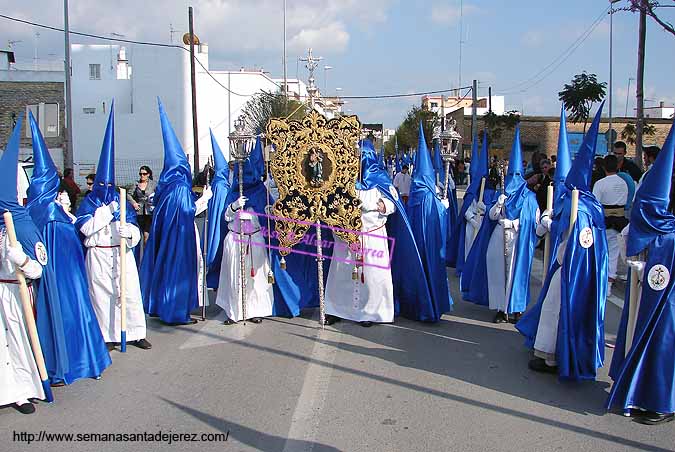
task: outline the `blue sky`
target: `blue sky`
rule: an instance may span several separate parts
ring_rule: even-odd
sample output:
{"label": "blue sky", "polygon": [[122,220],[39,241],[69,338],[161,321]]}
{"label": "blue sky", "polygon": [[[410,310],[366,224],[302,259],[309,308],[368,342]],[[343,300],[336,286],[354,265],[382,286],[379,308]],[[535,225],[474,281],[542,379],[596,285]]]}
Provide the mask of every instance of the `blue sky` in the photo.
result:
{"label": "blue sky", "polygon": [[[334,67],[328,73],[328,93],[341,86],[343,95],[368,95],[415,92],[457,87],[458,77],[459,1],[347,0],[288,0],[288,74],[295,77],[297,59],[309,45],[325,60],[321,63]],[[538,83],[523,83],[547,66],[577,39],[609,5],[606,0],[532,0],[514,1],[464,0],[464,34],[462,82],[466,86],[474,78],[479,79],[481,96],[492,86],[494,95],[505,94],[507,108],[522,110],[527,114],[558,114],[557,91],[576,74],[584,70],[596,73],[601,81],[608,81],[609,16],[605,16],[593,32],[568,59]],[[280,78],[282,70],[282,0],[168,0],[164,1],[136,0],[100,1],[71,0],[71,29],[106,35],[115,32],[130,38],[161,42],[169,42],[169,24],[182,32],[186,30],[187,4],[195,6],[196,32],[210,45],[211,68],[230,69],[261,67]],[[662,100],[671,105],[675,104],[675,37],[664,32],[648,18],[645,90],[647,99]],[[625,112],[628,77],[635,77],[637,53],[637,15],[626,11],[614,14],[614,116]],[[15,49],[20,60],[31,61],[36,45],[41,58],[62,58],[62,37],[57,33],[43,30],[37,40],[32,26],[13,24],[1,20],[0,43],[18,39]],[[366,122],[383,122],[386,127],[396,127],[411,106],[420,104],[419,97],[394,100],[353,101],[345,106]],[[61,3],[48,0],[16,1],[0,0],[0,13],[62,27]],[[664,18],[675,21],[674,8],[662,11]],[[324,87],[324,70],[318,70],[318,86]],[[306,79],[306,70],[300,65],[300,77]],[[509,89],[519,84],[527,90]],[[635,105],[631,98],[629,112]]]}

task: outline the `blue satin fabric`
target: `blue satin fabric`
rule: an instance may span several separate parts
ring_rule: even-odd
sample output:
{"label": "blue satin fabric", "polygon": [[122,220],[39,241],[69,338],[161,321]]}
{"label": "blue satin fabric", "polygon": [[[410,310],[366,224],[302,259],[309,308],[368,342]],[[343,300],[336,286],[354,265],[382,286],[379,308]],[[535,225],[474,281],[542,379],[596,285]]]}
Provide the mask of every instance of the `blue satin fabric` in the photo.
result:
{"label": "blue satin fabric", "polygon": [[[486,258],[489,241],[497,222],[490,219],[488,213],[490,209],[496,202],[500,193],[493,189],[485,187],[483,201],[486,206],[486,212],[476,237],[466,258],[460,278],[460,288],[464,300],[472,302],[476,304],[487,306],[489,305],[489,295],[487,282],[489,274]],[[465,232],[460,236],[464,241]],[[465,246],[461,246],[462,254]]]}
{"label": "blue satin fabric", "polygon": [[[606,408],[619,407],[623,409],[637,407],[661,413],[675,413],[675,356],[672,351],[675,340],[675,279],[673,275],[675,268],[675,232],[662,232],[675,229],[675,218],[667,210],[671,185],[671,173],[675,156],[674,125],[653,167],[646,175],[636,197],[636,206],[640,211],[632,215],[639,227],[634,228],[634,222],[630,224],[628,243],[637,242],[633,250],[637,252],[647,251],[647,256],[642,286],[642,291],[633,340],[627,356],[625,352],[630,292],[630,286],[627,287],[626,298],[609,375],[614,381]],[[670,272],[670,280],[664,289],[657,291],[650,286],[648,279],[650,270],[657,264],[665,266]],[[640,243],[648,243],[647,249],[638,247]],[[645,209],[651,202],[651,210]]]}
{"label": "blue satin fabric", "polygon": [[230,172],[228,164],[212,132],[210,130],[211,136],[212,148],[214,159],[215,172],[211,187],[214,196],[209,200],[207,213],[208,217],[207,242],[206,262],[207,268],[207,287],[214,289],[218,289],[220,271],[222,259],[222,248],[225,236],[227,232],[227,223],[224,219],[224,213],[227,207],[225,201],[231,188],[230,186],[229,177]]}
{"label": "blue satin fabric", "polygon": [[[672,154],[675,143],[675,123],[674,123],[661,151],[638,191],[631,211],[630,226],[630,240],[627,244],[627,255],[632,256],[636,255],[650,244],[655,237],[666,234],[675,233],[675,216],[668,211],[669,201],[669,192],[664,192],[663,187],[671,178],[673,169]],[[646,183],[648,178],[661,183]]]}
{"label": "blue satin fabric", "polygon": [[[673,275],[675,268],[675,233],[670,233],[659,236],[650,243],[642,287],[642,296],[637,314],[635,331],[629,354],[625,354],[629,302],[625,302],[609,375],[614,381],[607,403],[607,409],[616,408],[625,409],[636,407],[661,413],[675,413],[675,356],[672,351],[675,340],[675,279]],[[649,270],[656,264],[662,264],[671,271],[669,284],[662,291],[655,291],[649,285],[647,279]],[[630,286],[627,286],[626,300],[629,300]]]}
{"label": "blue satin fabric", "polygon": [[82,247],[76,230],[67,214],[55,201],[60,182],[57,171],[37,125],[31,113],[30,118],[35,166],[28,193],[28,211],[41,231],[47,251],[48,259],[40,282],[41,290],[36,302],[38,332],[50,383],[71,383],[80,378],[97,377],[112,363],[93,309],[89,293]]}
{"label": "blue satin fabric", "polygon": [[436,195],[435,178],[430,156],[425,141],[421,124],[420,123],[419,138],[419,144],[407,210],[412,232],[418,247],[431,297],[430,302],[423,311],[417,314],[416,318],[426,321],[439,321],[443,313],[450,312],[453,304],[448,285],[445,261],[447,225],[447,210]]}
{"label": "blue satin fabric", "polygon": [[148,240],[145,247],[140,273],[141,288],[144,308],[147,314],[158,316],[165,323],[187,323],[190,319],[190,312],[198,307],[198,260],[194,221],[195,215],[195,197],[192,191],[190,169],[186,156],[171,126],[160,101],[159,109],[164,147],[164,165],[155,191],[153,219]]}
{"label": "blue satin fabric", "polygon": [[[107,124],[92,191],[83,199],[79,206],[76,214],[77,220],[75,224],[78,232],[84,224],[91,219],[98,208],[109,204],[113,201],[120,203],[120,199],[119,194],[115,186],[115,168],[114,164],[115,160],[114,145],[114,103],[111,107]],[[128,201],[124,200],[123,202],[127,202],[126,217],[126,221],[137,226],[136,212]],[[113,221],[119,221],[120,217],[120,209],[118,208],[113,214]]]}
{"label": "blue satin fabric", "polygon": [[395,190],[387,174],[376,165],[372,144],[368,141],[364,141],[361,146],[362,179],[357,184],[357,190],[369,190],[377,187],[381,194],[395,205],[396,211],[387,217],[386,230],[389,237],[393,239],[393,249],[389,249],[392,256],[391,269],[394,294],[395,315],[400,315],[413,320],[434,322],[438,320],[435,315],[421,259],[405,208],[399,198],[392,195]]}
{"label": "blue satin fabric", "polygon": [[[18,241],[23,247],[26,254],[33,259],[36,259],[35,246],[43,240],[39,231],[25,207],[19,205],[17,189],[18,167],[18,160],[23,114],[20,114],[16,124],[0,160],[0,213],[9,211],[12,215]],[[4,229],[5,225],[3,216],[0,215],[0,229]]]}
{"label": "blue satin fabric", "polygon": [[[482,150],[479,154],[477,136],[472,139],[472,153],[471,162],[469,170],[471,181],[466,190],[463,200],[462,208],[459,212],[454,229],[450,235],[449,249],[446,261],[449,267],[455,267],[457,276],[461,276],[465,265],[465,244],[466,220],[465,215],[473,200],[477,201],[480,195],[480,191],[481,179],[488,176],[489,169],[488,164],[487,133],[484,130]],[[484,204],[487,204],[484,199]]]}
{"label": "blue satin fabric", "polygon": [[528,187],[522,175],[522,153],[520,139],[520,126],[517,124],[513,144],[509,160],[509,166],[505,181],[505,193],[507,197],[504,207],[504,216],[511,221],[518,219],[520,223],[518,237],[515,250],[515,256],[509,303],[507,313],[523,312],[529,303],[529,280],[534,250],[537,240],[536,231],[537,211],[538,207],[536,196]]}

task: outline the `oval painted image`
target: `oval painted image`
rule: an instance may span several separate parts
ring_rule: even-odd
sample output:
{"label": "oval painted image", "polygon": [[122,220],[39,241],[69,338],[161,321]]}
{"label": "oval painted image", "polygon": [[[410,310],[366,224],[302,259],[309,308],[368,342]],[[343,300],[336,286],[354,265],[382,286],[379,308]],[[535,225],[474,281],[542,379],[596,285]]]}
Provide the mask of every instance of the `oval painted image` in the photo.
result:
{"label": "oval painted image", "polygon": [[311,146],[304,157],[302,167],[303,175],[309,187],[317,189],[322,188],[327,181],[328,181],[333,170],[333,163],[319,147]]}

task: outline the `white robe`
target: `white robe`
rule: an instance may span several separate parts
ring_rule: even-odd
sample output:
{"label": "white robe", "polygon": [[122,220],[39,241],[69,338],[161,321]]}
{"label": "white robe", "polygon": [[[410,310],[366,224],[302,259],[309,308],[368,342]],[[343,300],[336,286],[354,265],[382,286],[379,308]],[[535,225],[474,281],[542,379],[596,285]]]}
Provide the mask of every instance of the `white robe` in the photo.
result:
{"label": "white robe", "polygon": [[[119,221],[113,222],[113,215],[106,205],[97,209],[92,217],[79,230],[85,237],[84,244],[87,249],[86,262],[89,290],[93,305],[105,342],[121,342],[121,333],[120,276],[120,248]],[[137,245],[141,237],[139,229],[135,225],[129,224],[132,235],[131,239],[127,239],[126,266],[126,305],[127,323],[126,338],[129,342],[144,339],[146,335],[146,324],[142,301],[139,278],[132,248]]]}
{"label": "white robe", "polygon": [[[273,286],[267,282],[267,275],[270,269],[267,253],[266,241],[261,232],[257,214],[251,214],[249,220],[244,220],[243,239],[245,243],[241,243],[239,232],[239,217],[229,206],[225,213],[225,219],[228,223],[229,231],[225,238],[216,304],[222,308],[230,320],[237,321],[243,320],[240,286],[241,267],[240,262],[240,246],[243,245],[245,252],[246,302],[246,319],[271,316],[273,311]],[[254,270],[254,278],[250,276],[251,266]]]}
{"label": "white robe", "polygon": [[[18,284],[0,282],[0,405],[5,405],[33,398],[41,399],[45,397],[25,325],[24,317]],[[8,245],[4,228],[0,237],[0,280],[16,280],[14,266],[5,255]],[[23,267],[27,279],[36,279],[42,275],[42,268],[38,262],[32,260]]]}
{"label": "white robe", "polygon": [[[512,279],[512,271],[515,259],[514,247],[516,246],[519,234],[512,228],[504,230],[502,224],[497,224],[494,229],[490,238],[486,255],[486,260],[489,268],[488,277],[489,309],[503,312],[507,312],[510,295],[510,291]],[[496,203],[490,210],[489,214],[492,221],[497,220],[505,218],[504,217],[501,207]],[[506,255],[505,257],[504,240],[506,237]],[[504,280],[508,277],[508,283]]]}
{"label": "white robe", "polygon": [[[344,261],[355,261],[355,255],[348,247],[347,243],[336,237],[325,293],[325,308],[327,314],[354,321],[366,321],[387,323],[394,321],[394,304],[391,268],[378,268],[389,266],[389,246],[385,224],[388,216],[395,212],[395,205],[381,194],[378,188],[360,191],[359,195],[362,203],[362,231],[372,235],[362,235],[365,253],[363,271],[365,283],[362,283],[360,270],[358,280],[352,280],[353,263]],[[377,205],[380,200],[385,204],[386,211],[381,215],[377,210]]]}
{"label": "white robe", "polygon": [[466,225],[465,226],[465,239],[464,256],[465,262],[470,251],[478,231],[469,220],[474,217],[478,224],[482,224],[483,217],[484,215],[479,214],[477,208],[477,203],[475,199],[470,202],[471,203],[469,207],[465,212]]}
{"label": "white robe", "polygon": [[550,365],[554,365],[556,358],[556,352],[558,331],[562,289],[561,284],[561,275],[562,265],[567,244],[566,232],[564,238],[558,247],[556,258],[560,266],[556,269],[551,277],[551,281],[548,290],[542,303],[542,307],[534,347],[534,355],[540,358],[546,359]]}

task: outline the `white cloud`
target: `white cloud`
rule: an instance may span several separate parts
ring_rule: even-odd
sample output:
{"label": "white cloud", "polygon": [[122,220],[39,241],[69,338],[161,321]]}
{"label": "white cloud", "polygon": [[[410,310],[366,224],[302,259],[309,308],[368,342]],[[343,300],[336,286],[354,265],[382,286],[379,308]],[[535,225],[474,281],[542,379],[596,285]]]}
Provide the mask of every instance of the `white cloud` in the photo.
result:
{"label": "white cloud", "polygon": [[470,4],[464,4],[460,13],[460,6],[458,2],[450,5],[446,4],[436,4],[432,6],[431,13],[431,18],[434,23],[440,24],[448,26],[453,25],[459,21],[461,15],[466,16],[474,14],[479,11],[479,8]]}
{"label": "white cloud", "polygon": [[300,30],[289,42],[289,52],[302,54],[309,48],[317,49],[324,53],[339,53],[345,50],[349,42],[349,33],[344,29],[344,25],[338,22],[333,22],[322,28],[309,28]]}
{"label": "white cloud", "polygon": [[534,48],[539,47],[543,44],[544,40],[544,33],[540,31],[536,30],[529,30],[522,35],[521,41],[523,45]]}

